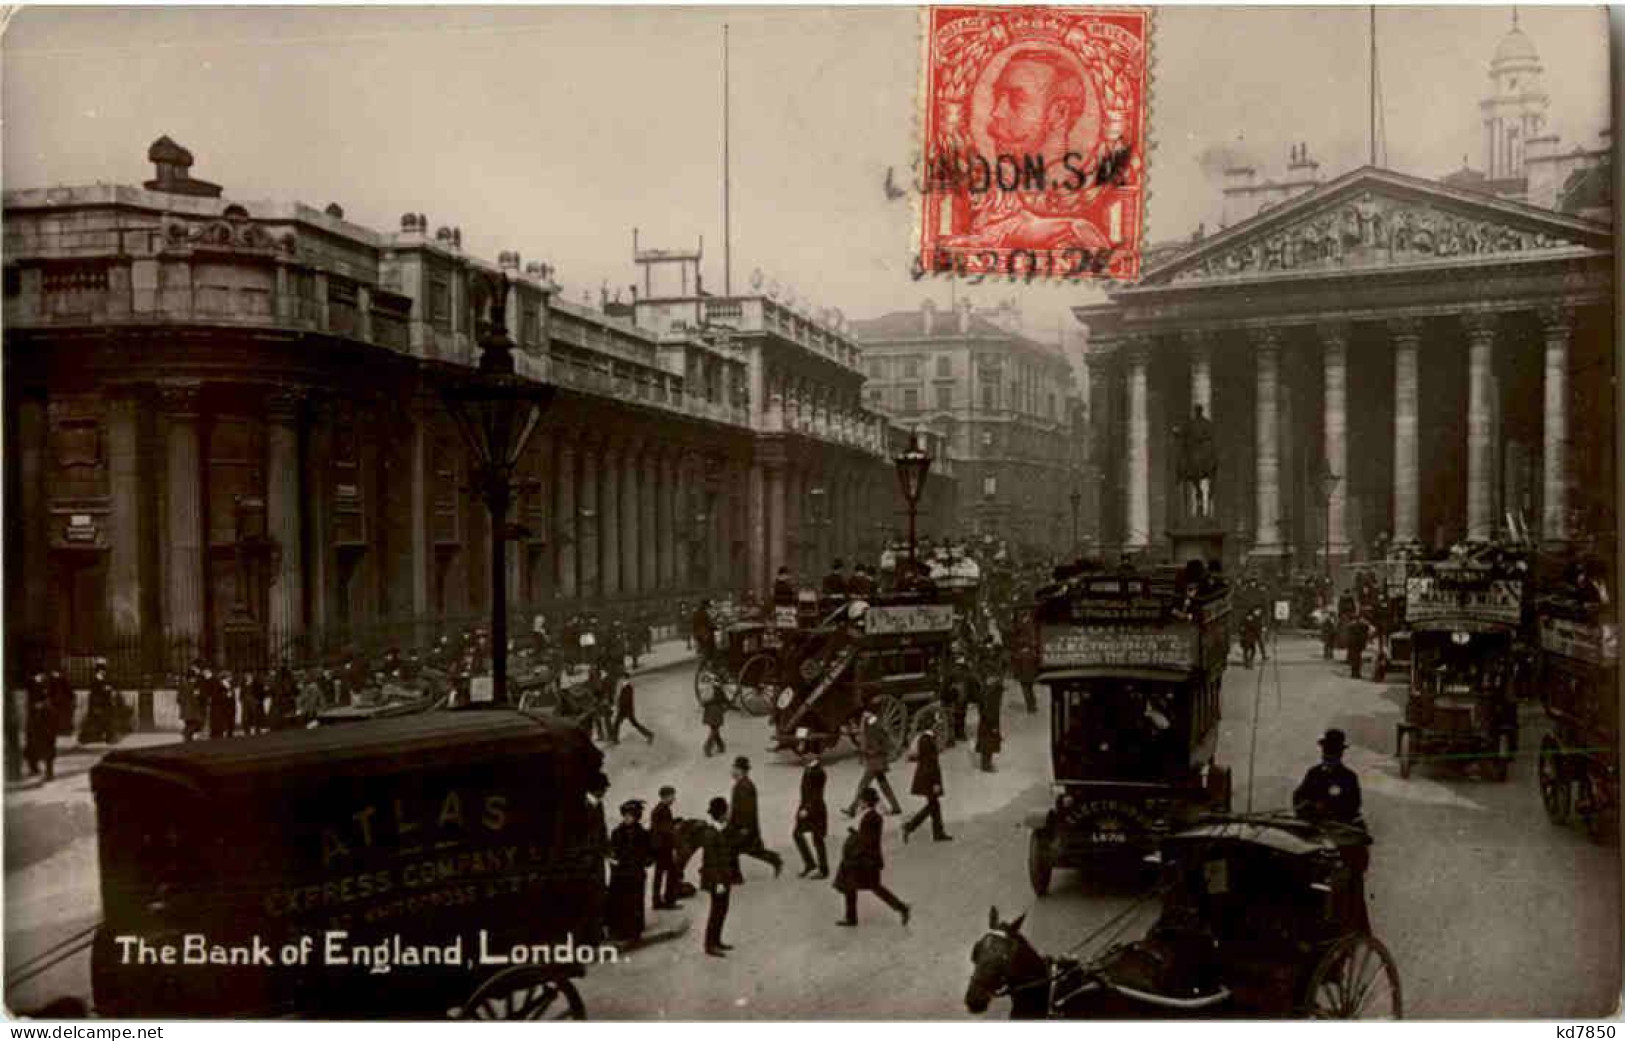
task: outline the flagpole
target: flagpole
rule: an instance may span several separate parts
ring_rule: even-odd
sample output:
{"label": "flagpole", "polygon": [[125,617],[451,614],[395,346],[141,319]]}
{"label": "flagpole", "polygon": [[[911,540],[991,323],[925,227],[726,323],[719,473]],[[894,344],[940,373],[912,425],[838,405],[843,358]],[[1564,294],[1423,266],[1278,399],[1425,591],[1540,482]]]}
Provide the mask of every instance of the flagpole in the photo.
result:
{"label": "flagpole", "polygon": [[723,182],[724,256],[724,296],[731,296],[731,198],[730,132],[729,47],[729,26],[725,22],[723,36]]}
{"label": "flagpole", "polygon": [[1376,129],[1377,115],[1376,69],[1377,53],[1375,32],[1376,6],[1373,4],[1368,7],[1369,17],[1368,27],[1369,33],[1369,62],[1368,73],[1369,117],[1369,152],[1368,165],[1375,167],[1377,163]]}

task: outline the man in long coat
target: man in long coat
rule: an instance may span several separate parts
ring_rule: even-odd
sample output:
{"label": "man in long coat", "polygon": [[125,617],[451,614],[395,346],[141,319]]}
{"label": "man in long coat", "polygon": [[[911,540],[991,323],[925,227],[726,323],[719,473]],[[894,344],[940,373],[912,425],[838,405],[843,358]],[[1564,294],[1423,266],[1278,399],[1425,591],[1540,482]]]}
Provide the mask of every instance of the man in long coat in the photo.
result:
{"label": "man in long coat", "polygon": [[108,679],[105,662],[97,661],[93,678],[89,688],[86,711],[79,733],[79,743],[84,744],[95,742],[111,743],[117,739],[114,702],[116,695]]}
{"label": "man in long coat", "polygon": [[873,788],[866,788],[860,794],[865,810],[857,825],[850,829],[843,849],[841,862],[834,883],[834,888],[843,893],[845,900],[845,916],[836,923],[843,926],[857,926],[857,893],[866,890],[872,892],[883,902],[898,912],[904,925],[909,923],[910,907],[883,885],[881,876],[884,866],[882,847],[883,822],[877,808],[880,796]]}
{"label": "man in long coat", "polygon": [[727,836],[733,850],[734,868],[733,884],[738,884],[744,881],[738,862],[740,856],[747,855],[771,865],[776,878],[782,871],[783,862],[780,856],[764,846],[759,819],[757,791],[749,776],[750,762],[747,757],[739,756],[734,760],[732,772],[734,780],[727,829]]}
{"label": "man in long coat", "polygon": [[700,885],[708,894],[710,903],[704,937],[704,948],[707,955],[721,957],[733,947],[723,941],[722,935],[730,904],[734,862],[724,828],[729,812],[728,800],[714,796],[708,806],[709,825],[701,836],[702,861],[700,873]]}
{"label": "man in long coat", "polygon": [[980,769],[984,772],[994,771],[992,757],[1002,749],[1002,739],[1000,718],[1002,707],[1002,689],[997,685],[990,684],[983,690],[979,704],[978,725],[975,748],[980,758]]}
{"label": "man in long coat", "polygon": [[648,866],[651,860],[651,841],[649,833],[642,825],[643,801],[635,799],[624,802],[620,807],[622,821],[610,835],[609,852],[611,862],[606,913],[608,931],[613,938],[625,941],[636,941],[641,939],[645,926],[644,889]]}
{"label": "man in long coat", "polygon": [[953,837],[945,832],[940,803],[944,790],[936,738],[933,730],[927,729],[920,734],[917,745],[916,767],[911,786],[911,793],[926,800],[925,804],[913,817],[903,824],[902,831],[905,845],[913,832],[928,820],[931,824],[933,840],[939,842],[950,841]]}
{"label": "man in long coat", "polygon": [[183,741],[191,741],[206,727],[208,707],[202,685],[202,661],[195,661],[186,671],[179,684],[178,695],[179,709],[183,723]]}
{"label": "man in long coat", "polygon": [[26,692],[26,729],[23,753],[30,774],[38,774],[43,766],[45,781],[54,780],[54,761],[56,756],[57,724],[58,715],[46,673],[40,672],[30,678]]}
{"label": "man in long coat", "polygon": [[826,840],[828,828],[828,813],[825,797],[827,778],[818,753],[810,751],[803,756],[803,771],[800,781],[800,796],[792,838],[804,864],[801,877],[827,878],[829,874]]}

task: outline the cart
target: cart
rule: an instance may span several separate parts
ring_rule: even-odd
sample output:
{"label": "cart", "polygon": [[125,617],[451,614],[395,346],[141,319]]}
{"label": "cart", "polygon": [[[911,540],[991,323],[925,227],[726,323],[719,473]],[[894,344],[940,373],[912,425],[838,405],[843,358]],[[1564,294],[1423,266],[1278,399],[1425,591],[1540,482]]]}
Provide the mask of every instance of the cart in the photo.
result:
{"label": "cart", "polygon": [[731,705],[753,716],[765,716],[771,709],[772,692],[778,688],[779,652],[786,639],[786,629],[775,622],[737,621],[717,628],[715,654],[701,662],[696,669],[694,682],[696,698],[703,706],[719,689]]}
{"label": "cart", "polygon": [[1229,594],[1223,582],[1204,578],[1199,586],[1183,582],[1179,568],[1078,573],[1042,594],[1036,611],[1040,634],[1038,680],[1050,688],[1054,802],[1050,809],[1029,816],[1029,879],[1036,895],[1047,895],[1055,868],[1087,866],[1099,858],[1148,853],[1162,837],[1206,812],[1230,808],[1231,772],[1214,761],[1221,707],[1221,688],[1228,647]]}
{"label": "cart", "polygon": [[98,812],[102,918],[91,945],[91,981],[97,1012],[120,1017],[489,1018],[585,1017],[585,1007],[575,984],[589,962],[614,957],[599,941],[603,889],[602,818],[584,797],[603,760],[584,734],[508,708],[471,708],[355,723],[347,726],[110,753],[90,774]]}
{"label": "cart", "polygon": [[1020,922],[999,922],[996,910],[971,956],[976,967],[965,1001],[971,1012],[984,1012],[996,993],[1012,995],[1012,1017],[1087,1019],[1239,1018],[1400,1019],[1403,1014],[1401,981],[1394,958],[1370,930],[1363,885],[1370,838],[1361,826],[1316,824],[1278,815],[1215,818],[1165,838],[1150,859],[1161,866],[1160,912],[1142,940],[1108,945],[1099,955],[1043,959],[1020,934]]}
{"label": "cart", "polygon": [[892,759],[899,757],[919,733],[940,724],[949,676],[954,619],[952,603],[916,594],[899,593],[878,597],[874,601],[852,600],[839,606],[817,629],[806,633],[781,656],[780,684],[773,701],[771,750],[827,750],[844,735],[858,745],[863,714],[872,711],[878,716]]}
{"label": "cart", "polygon": [[1538,779],[1543,805],[1551,822],[1561,824],[1577,820],[1595,842],[1617,833],[1619,796],[1618,741],[1618,630],[1605,605],[1584,603],[1572,596],[1561,595],[1543,599],[1539,606],[1540,689],[1550,728],[1540,744]]}
{"label": "cart", "polygon": [[1517,644],[1523,609],[1523,581],[1501,570],[1472,564],[1429,564],[1407,580],[1406,616],[1412,636],[1412,665],[1404,719],[1396,724],[1396,750],[1401,778],[1408,778],[1418,762],[1445,760],[1486,765],[1495,781],[1505,781],[1517,749],[1518,724],[1515,681],[1518,669]]}

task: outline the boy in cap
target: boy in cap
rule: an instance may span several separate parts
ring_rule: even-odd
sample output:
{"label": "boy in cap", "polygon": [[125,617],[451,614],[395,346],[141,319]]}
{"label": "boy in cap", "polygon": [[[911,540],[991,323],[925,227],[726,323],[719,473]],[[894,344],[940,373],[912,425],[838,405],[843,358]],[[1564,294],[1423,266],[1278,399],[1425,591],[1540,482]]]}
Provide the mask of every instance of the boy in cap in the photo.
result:
{"label": "boy in cap", "polygon": [[676,789],[669,785],[659,788],[659,798],[651,813],[651,837],[654,871],[651,896],[654,910],[676,908],[680,892],[681,879],[676,867],[676,853],[677,835],[674,808]]}
{"label": "boy in cap", "polygon": [[723,827],[729,813],[728,800],[713,796],[708,805],[708,826],[702,836],[702,862],[700,874],[700,886],[709,894],[710,904],[704,937],[705,954],[715,957],[722,957],[733,947],[723,942],[722,935],[729,908],[731,882],[734,870],[733,859]]}
{"label": "boy in cap", "polygon": [[653,744],[654,735],[652,731],[641,724],[635,715],[634,689],[633,684],[628,680],[621,683],[616,702],[616,709],[610,733],[610,742],[618,745],[620,728],[623,721],[628,723],[645,737],[647,743]]}

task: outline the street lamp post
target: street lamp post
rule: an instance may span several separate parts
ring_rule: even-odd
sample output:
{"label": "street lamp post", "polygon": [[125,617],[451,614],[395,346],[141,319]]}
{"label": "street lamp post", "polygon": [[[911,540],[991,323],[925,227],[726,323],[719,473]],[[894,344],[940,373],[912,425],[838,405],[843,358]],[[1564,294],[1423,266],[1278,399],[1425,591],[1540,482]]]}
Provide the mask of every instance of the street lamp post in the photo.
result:
{"label": "street lamp post", "polygon": [[507,583],[506,566],[507,516],[512,500],[515,471],[542,412],[554,396],[554,387],[517,376],[512,343],[506,332],[505,311],[508,278],[504,273],[491,305],[491,320],[479,336],[480,354],[476,373],[442,387],[442,400],[463,434],[473,460],[470,487],[485,502],[491,521],[490,556],[492,679],[492,694],[495,704],[507,703]]}
{"label": "street lamp post", "polygon": [[911,564],[917,562],[917,513],[918,505],[932,461],[931,457],[923,450],[917,430],[912,433],[908,448],[893,460],[898,475],[900,486],[908,508],[908,535],[909,553]]}
{"label": "street lamp post", "polygon": [[1330,579],[1331,515],[1331,499],[1340,476],[1332,472],[1328,463],[1322,460],[1320,470],[1319,481],[1325,519],[1324,556],[1323,575]]}

